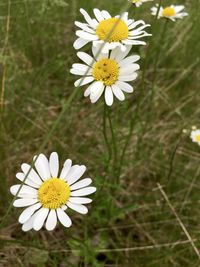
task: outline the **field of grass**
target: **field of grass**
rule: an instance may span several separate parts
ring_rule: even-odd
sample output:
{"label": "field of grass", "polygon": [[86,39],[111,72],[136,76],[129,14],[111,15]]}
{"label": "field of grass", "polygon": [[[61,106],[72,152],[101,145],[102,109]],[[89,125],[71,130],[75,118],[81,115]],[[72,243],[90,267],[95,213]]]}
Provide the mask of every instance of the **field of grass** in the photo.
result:
{"label": "field of grass", "polygon": [[[127,0],[100,1],[92,0],[0,0],[0,82],[0,108],[1,115],[0,144],[0,266],[84,267],[200,267],[200,147],[191,141],[189,135],[193,124],[200,128],[200,105],[200,0],[191,0],[161,1],[162,5],[177,4],[184,4],[189,16],[174,23],[163,19],[157,20],[149,13],[153,2],[149,2],[136,9],[131,5],[126,8]],[[88,98],[83,97],[84,88],[75,89],[74,84],[76,77],[68,72],[72,64],[79,62],[74,49],[75,31],[74,20],[83,21],[79,10],[82,6],[92,15],[92,8],[107,9],[113,16],[128,8],[130,18],[141,19],[153,26],[149,30],[153,36],[146,38],[148,46],[134,46],[132,52],[141,55],[139,77],[133,83],[135,90],[133,94],[127,94],[124,102],[114,101],[113,107],[106,107],[102,97],[96,104],[91,104]],[[31,231],[24,234],[18,221],[22,208],[12,208],[12,197],[9,190],[10,186],[17,183],[15,176],[23,162],[31,163],[33,156],[41,151],[47,155],[56,150],[62,162],[69,157],[75,163],[87,165],[87,176],[92,178],[97,191],[92,197],[94,201],[89,206],[89,213],[83,216],[69,210],[69,214],[73,222],[72,227],[68,229],[59,224],[53,232],[48,232],[44,229],[38,232]],[[91,45],[86,45],[83,50],[90,53]],[[183,129],[187,129],[187,133],[183,133]]]}

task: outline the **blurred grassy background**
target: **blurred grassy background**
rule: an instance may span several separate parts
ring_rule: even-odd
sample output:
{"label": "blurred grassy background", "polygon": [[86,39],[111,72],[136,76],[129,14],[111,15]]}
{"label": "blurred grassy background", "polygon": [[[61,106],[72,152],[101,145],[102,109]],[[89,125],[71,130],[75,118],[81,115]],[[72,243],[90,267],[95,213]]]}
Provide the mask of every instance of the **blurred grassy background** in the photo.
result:
{"label": "blurred grassy background", "polygon": [[[130,16],[154,25],[151,30],[153,37],[148,39],[149,47],[134,47],[132,51],[141,55],[141,72],[135,83],[135,93],[126,96],[126,101],[121,103],[116,100],[112,108],[107,108],[106,127],[112,155],[110,162],[103,134],[103,124],[104,104],[102,98],[97,104],[93,105],[83,97],[83,88],[79,89],[46,145],[44,151],[48,156],[51,151],[57,151],[62,161],[69,157],[75,162],[84,164],[88,167],[87,176],[91,176],[98,189],[88,215],[84,216],[70,211],[73,224],[69,230],[59,225],[53,233],[46,231],[23,233],[17,221],[22,209],[12,209],[1,225],[0,236],[0,266],[59,266],[63,267],[76,266],[98,267],[102,266],[139,267],[164,267],[173,266],[196,267],[200,266],[200,261],[175,217],[157,187],[157,183],[161,184],[176,211],[198,248],[199,246],[200,196],[199,192],[200,152],[198,145],[192,143],[187,134],[182,134],[183,128],[190,129],[193,124],[200,128],[199,88],[200,80],[199,70],[200,38],[200,1],[176,1],[162,1],[162,5],[177,4],[185,4],[189,16],[175,23],[167,22],[164,37],[160,38],[166,20],[161,19],[154,23],[149,11],[154,2],[150,2],[137,9],[130,5]],[[72,45],[75,38],[74,20],[83,20],[78,10],[81,6],[91,13],[94,7],[107,10],[114,15],[119,13],[122,7],[126,5],[126,0],[101,1],[93,0],[82,1],[76,0],[0,0],[0,16],[1,30],[0,34],[1,112],[0,151],[0,210],[2,219],[12,200],[9,191],[9,186],[16,183],[15,174],[19,170],[21,162],[30,162],[44,141],[74,89],[73,83],[76,77],[69,74],[69,69],[73,63],[78,61]],[[108,117],[112,120],[117,147],[115,157],[113,153],[113,146]],[[142,70],[146,65],[146,75],[142,83]],[[157,73],[154,67],[158,56]],[[90,46],[83,48],[89,52]]]}

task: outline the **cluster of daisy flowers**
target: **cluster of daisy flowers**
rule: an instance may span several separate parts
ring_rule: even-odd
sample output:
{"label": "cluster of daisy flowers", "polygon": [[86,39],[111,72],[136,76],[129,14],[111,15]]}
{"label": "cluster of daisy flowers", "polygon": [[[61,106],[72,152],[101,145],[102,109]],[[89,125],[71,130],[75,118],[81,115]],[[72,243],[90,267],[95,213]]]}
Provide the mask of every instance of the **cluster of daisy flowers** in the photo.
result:
{"label": "cluster of daisy flowers", "polygon": [[74,48],[78,50],[83,47],[88,43],[92,43],[91,53],[79,52],[77,54],[82,63],[73,64],[70,71],[72,74],[81,76],[82,77],[75,82],[75,87],[88,85],[83,95],[90,98],[91,103],[96,103],[103,94],[105,102],[108,106],[112,106],[115,96],[120,102],[125,99],[125,93],[133,93],[133,86],[128,83],[136,79],[138,75],[137,71],[141,68],[137,62],[140,58],[140,56],[136,54],[129,54],[133,46],[138,45],[147,45],[143,38],[151,35],[144,30],[150,25],[141,20],[136,21],[128,16],[128,12],[113,17],[105,10],[100,10],[96,8],[93,11],[94,15],[93,19],[84,9],[79,9],[84,18],[85,23],[76,21],[75,24],[79,29],[76,31],[77,39],[74,43]]}
{"label": "cluster of daisy flowers", "polygon": [[[83,9],[79,9],[85,21],[81,22],[76,21],[75,25],[79,28],[76,32],[77,39],[74,43],[74,48],[78,50],[91,43],[91,53],[81,52],[77,52],[77,56],[83,62],[73,64],[70,72],[75,75],[82,76],[75,83],[75,87],[86,86],[84,96],[89,97],[91,102],[94,103],[98,101],[103,94],[105,102],[108,106],[112,106],[115,96],[120,102],[125,99],[125,93],[133,93],[133,86],[129,83],[136,79],[138,75],[137,71],[141,68],[138,62],[141,57],[137,54],[132,54],[131,49],[136,45],[147,45],[143,38],[151,35],[144,30],[150,25],[141,20],[135,20],[129,17],[128,12],[112,17],[107,10],[93,9],[94,16],[92,17]],[[72,222],[68,214],[68,209],[71,209],[81,214],[85,214],[89,211],[86,205],[92,202],[93,199],[86,197],[96,191],[95,186],[90,186],[92,182],[91,178],[80,179],[87,169],[84,165],[73,165],[71,160],[67,159],[59,172],[60,168],[58,154],[54,151],[48,159],[44,154],[40,154],[34,157],[31,165],[24,163],[21,166],[21,172],[16,173],[16,178],[22,183],[14,185],[10,188],[11,193],[15,196],[13,203],[14,207],[21,207],[25,208],[19,217],[19,222],[22,226],[22,231],[28,231],[32,229],[36,231],[40,230],[44,226],[49,231],[54,230],[59,221],[64,227],[70,227]],[[164,17],[173,20],[189,15],[185,12],[183,12],[184,6],[176,6],[172,5],[164,8],[157,5],[151,9],[152,15],[155,15],[159,18]],[[191,133],[192,140],[200,145],[200,130],[195,129]],[[154,0],[129,0],[137,7],[146,2]]]}

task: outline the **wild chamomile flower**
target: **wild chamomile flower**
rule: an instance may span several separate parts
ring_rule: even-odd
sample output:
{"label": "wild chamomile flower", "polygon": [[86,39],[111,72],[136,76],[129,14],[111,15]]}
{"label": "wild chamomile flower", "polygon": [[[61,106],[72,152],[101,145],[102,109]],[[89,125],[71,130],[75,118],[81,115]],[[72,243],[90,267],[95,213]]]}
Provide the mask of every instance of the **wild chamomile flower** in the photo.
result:
{"label": "wild chamomile flower", "polygon": [[137,75],[136,71],[141,67],[134,62],[139,60],[141,56],[135,55],[126,57],[132,47],[130,46],[123,53],[119,47],[118,47],[107,53],[100,53],[98,56],[99,47],[92,47],[93,57],[83,52],[78,52],[77,55],[85,64],[73,64],[70,72],[73,74],[83,76],[83,77],[75,82],[75,86],[82,86],[91,83],[85,91],[84,96],[87,97],[89,96],[92,103],[95,103],[101,96],[104,92],[105,101],[108,106],[111,106],[113,103],[113,93],[118,100],[123,101],[125,97],[123,92],[129,93],[133,93],[133,87],[127,83],[136,79]]}
{"label": "wild chamomile flower", "polygon": [[[181,19],[186,16],[188,16],[188,13],[184,12],[180,12],[185,8],[183,5],[171,5],[164,8],[162,7],[161,6],[158,14],[158,18],[165,17],[163,18],[167,18],[173,21],[176,21],[176,19]],[[155,5],[157,6],[151,8],[151,11],[152,15],[156,15],[158,10],[158,5]]]}
{"label": "wild chamomile flower", "polygon": [[112,17],[108,12],[104,10],[100,11],[100,10],[95,8],[93,11],[95,16],[93,20],[84,9],[80,9],[80,11],[84,17],[87,23],[83,23],[76,21],[75,24],[77,26],[81,29],[75,32],[78,38],[74,43],[74,48],[79,49],[91,41],[95,47],[99,44],[105,44],[103,48],[103,52],[107,52],[108,50],[113,49],[119,46],[123,52],[126,48],[126,45],[143,45],[147,44],[143,41],[137,40],[146,36],[151,36],[144,29],[150,25],[145,23],[143,20],[136,21],[128,18],[128,12],[123,13],[121,17],[119,16]]}
{"label": "wild chamomile flower", "polygon": [[142,4],[146,2],[152,1],[154,0],[128,0],[131,2],[134,4],[135,4],[136,7],[138,7],[142,5]]}
{"label": "wild chamomile flower", "polygon": [[96,187],[89,186],[92,181],[90,178],[86,178],[80,181],[78,181],[87,168],[83,165],[72,165],[72,161],[69,159],[66,160],[59,175],[59,161],[57,152],[52,152],[48,161],[46,156],[42,154],[39,155],[35,162],[35,168],[31,168],[31,166],[25,163],[21,165],[22,172],[16,173],[16,178],[25,183],[22,186],[18,184],[11,187],[10,190],[13,195],[16,195],[19,189],[18,198],[13,204],[16,207],[26,207],[19,217],[19,221],[22,225],[22,231],[28,231],[32,229],[37,231],[41,229],[44,224],[47,230],[51,231],[55,228],[58,220],[59,222],[66,227],[70,227],[72,223],[71,220],[65,211],[68,207],[82,214],[86,214],[89,210],[83,204],[91,203],[92,199],[84,197],[84,196],[92,194],[96,191]]}
{"label": "wild chamomile flower", "polygon": [[191,138],[193,142],[198,143],[199,146],[200,144],[200,129],[196,129],[191,131],[190,138]]}

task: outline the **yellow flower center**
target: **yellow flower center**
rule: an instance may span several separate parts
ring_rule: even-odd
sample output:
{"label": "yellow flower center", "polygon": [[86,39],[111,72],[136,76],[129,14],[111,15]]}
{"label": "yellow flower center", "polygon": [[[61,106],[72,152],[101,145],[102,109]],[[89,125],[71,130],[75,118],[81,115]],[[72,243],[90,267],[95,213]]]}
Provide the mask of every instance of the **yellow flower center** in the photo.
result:
{"label": "yellow flower center", "polygon": [[93,73],[92,73],[95,80],[100,81],[101,81],[107,86],[113,85],[118,79],[119,73],[119,66],[117,62],[115,60],[109,59],[105,58],[107,59],[102,59],[95,63],[93,67]]}
{"label": "yellow flower center", "polygon": [[40,202],[44,208],[55,209],[59,208],[60,207],[64,204],[66,203],[69,198],[70,194],[70,188],[67,183],[62,180],[58,178],[53,178],[46,180],[40,187],[38,191],[38,198]]}
{"label": "yellow flower center", "polygon": [[173,7],[167,7],[163,9],[162,14],[162,15],[166,17],[170,17],[176,15],[176,13]]}
{"label": "yellow flower center", "polygon": [[124,21],[120,19],[116,18],[110,18],[100,22],[96,29],[96,33],[99,38],[99,39],[108,41],[109,42],[116,42],[121,41],[128,38],[128,34],[129,32],[128,27]]}
{"label": "yellow flower center", "polygon": [[200,134],[199,134],[195,136],[195,140],[198,142],[200,142]]}

